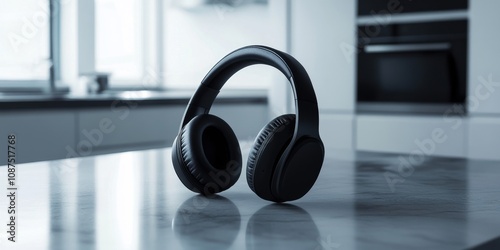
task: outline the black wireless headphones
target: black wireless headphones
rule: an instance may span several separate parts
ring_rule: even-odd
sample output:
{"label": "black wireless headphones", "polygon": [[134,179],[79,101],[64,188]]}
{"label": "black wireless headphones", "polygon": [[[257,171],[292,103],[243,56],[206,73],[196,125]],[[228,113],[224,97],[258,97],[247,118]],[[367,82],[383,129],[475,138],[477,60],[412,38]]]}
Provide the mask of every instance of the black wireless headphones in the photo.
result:
{"label": "black wireless headphones", "polygon": [[301,64],[292,56],[272,48],[254,45],[241,48],[229,54],[216,64],[205,77],[191,99],[185,112],[181,125],[181,129],[172,146],[172,159],[174,168],[179,178],[186,187],[195,192],[208,195],[223,191],[235,184],[241,173],[242,158],[238,141],[232,129],[224,120],[208,113],[220,89],[231,76],[244,67],[256,64],[265,64],[280,70],[290,81],[295,97],[296,115],[288,114],[277,117],[264,127],[259,133],[250,152],[247,165],[247,181],[250,188],[260,197],[268,201],[283,202],[299,199],[309,191],[318,177],[324,158],[324,147],[319,135],[319,118],[317,101],[309,76]]}

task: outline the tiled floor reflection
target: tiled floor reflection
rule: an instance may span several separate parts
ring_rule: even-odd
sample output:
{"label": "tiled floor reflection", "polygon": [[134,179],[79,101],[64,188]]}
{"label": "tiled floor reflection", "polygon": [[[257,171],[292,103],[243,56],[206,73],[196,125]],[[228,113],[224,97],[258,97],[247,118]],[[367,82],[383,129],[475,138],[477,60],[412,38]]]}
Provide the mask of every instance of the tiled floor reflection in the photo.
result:
{"label": "tiled floor reflection", "polygon": [[[319,180],[311,192],[301,200],[285,204],[274,204],[261,200],[249,190],[243,175],[233,188],[212,199],[196,195],[185,189],[177,178],[171,165],[169,148],[75,159],[19,165],[18,241],[13,244],[6,241],[5,229],[0,230],[0,249],[208,249],[446,249],[464,249],[479,246],[500,236],[500,162],[488,162],[432,158],[408,172],[395,184],[393,193],[386,176],[397,171],[398,156],[377,154],[354,154],[351,160],[336,160],[327,158]],[[0,200],[2,225],[7,220],[6,199]],[[6,180],[5,167],[0,167],[0,180]]]}

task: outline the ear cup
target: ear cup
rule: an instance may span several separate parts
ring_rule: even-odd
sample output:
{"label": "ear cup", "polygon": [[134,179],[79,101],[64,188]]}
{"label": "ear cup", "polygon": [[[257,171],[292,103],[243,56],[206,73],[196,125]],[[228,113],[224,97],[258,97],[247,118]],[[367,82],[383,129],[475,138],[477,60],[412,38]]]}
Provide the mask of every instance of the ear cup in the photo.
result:
{"label": "ear cup", "polygon": [[307,137],[303,137],[295,142],[290,152],[287,156],[285,164],[279,167],[276,167],[273,175],[273,179],[271,187],[273,194],[278,200],[280,202],[296,200],[303,196],[311,189],[318,177],[323,163],[324,155],[324,147],[322,142],[315,138]]}
{"label": "ear cup", "polygon": [[247,182],[252,191],[253,191],[261,198],[272,201],[277,200],[271,192],[271,183],[274,170],[277,163],[281,155],[288,145],[292,138],[294,133],[296,115],[291,114],[287,114],[278,117],[269,122],[259,133],[249,154],[247,166]]}
{"label": "ear cup", "polygon": [[238,141],[233,131],[227,123],[218,117],[208,114],[204,114],[195,117],[183,128],[173,148],[177,149],[172,153],[175,171],[185,186],[195,192],[207,195],[214,194],[225,190],[234,185],[241,173],[241,153]]}

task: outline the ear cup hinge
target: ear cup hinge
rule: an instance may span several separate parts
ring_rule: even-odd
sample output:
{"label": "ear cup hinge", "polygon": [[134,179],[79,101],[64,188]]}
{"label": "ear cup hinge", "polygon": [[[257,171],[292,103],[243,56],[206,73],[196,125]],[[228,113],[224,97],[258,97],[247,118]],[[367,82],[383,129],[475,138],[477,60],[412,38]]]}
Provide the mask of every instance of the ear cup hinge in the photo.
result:
{"label": "ear cup hinge", "polygon": [[189,105],[192,106],[198,107],[202,107],[209,110],[212,104],[219,93],[219,90],[214,89],[209,87],[204,84],[200,84],[199,88],[198,89],[195,93],[190,101]]}
{"label": "ear cup hinge", "polygon": [[197,90],[191,99],[186,110],[181,126],[181,129],[192,119],[196,116],[201,114],[205,114],[209,112],[211,106],[220,91],[209,87],[204,84],[200,84],[199,88]]}

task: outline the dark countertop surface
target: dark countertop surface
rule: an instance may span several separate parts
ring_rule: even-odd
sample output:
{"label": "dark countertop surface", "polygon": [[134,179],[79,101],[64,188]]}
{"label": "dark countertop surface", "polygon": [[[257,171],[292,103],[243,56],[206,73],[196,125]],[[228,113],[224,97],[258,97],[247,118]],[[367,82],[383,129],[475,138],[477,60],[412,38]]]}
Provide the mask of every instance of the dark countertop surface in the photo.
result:
{"label": "dark countertop surface", "polygon": [[[179,105],[186,105],[194,92],[194,90],[172,91],[160,91],[141,90],[137,91],[111,91],[100,94],[77,95],[63,94],[0,94],[0,110],[25,109],[61,109],[76,108],[105,107],[111,105],[115,102],[124,101],[136,102],[142,105],[164,105],[168,104]],[[267,91],[263,90],[222,90],[216,100],[216,103],[232,104],[239,103],[267,103]]]}
{"label": "dark countertop surface", "polygon": [[[198,196],[186,189],[177,178],[171,164],[170,149],[158,149],[17,165],[18,204],[17,243],[7,242],[6,228],[7,212],[3,208],[0,213],[1,222],[0,241],[1,249],[329,249],[441,249],[500,249],[500,162],[475,161],[441,158],[428,158],[422,163],[397,169],[400,161],[397,155],[360,153],[344,154],[343,159],[337,159],[328,152],[320,177],[311,191],[300,200],[284,204],[273,204],[260,199],[248,188],[243,171],[239,181],[230,189],[211,199]],[[0,168],[0,181],[5,182],[7,178],[6,166]],[[244,160],[252,144],[242,143]],[[7,199],[4,194],[0,200],[0,207],[5,208]]]}

